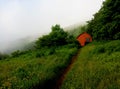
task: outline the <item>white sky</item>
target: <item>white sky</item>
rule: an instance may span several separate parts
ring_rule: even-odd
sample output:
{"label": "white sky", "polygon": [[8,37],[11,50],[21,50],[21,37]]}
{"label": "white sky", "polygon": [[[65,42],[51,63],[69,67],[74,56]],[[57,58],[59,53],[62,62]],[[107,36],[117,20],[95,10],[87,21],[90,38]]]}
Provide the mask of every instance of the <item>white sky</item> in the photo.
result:
{"label": "white sky", "polygon": [[38,34],[40,34],[40,35],[51,31],[51,29],[50,29],[52,25],[59,24],[62,26],[60,27],[65,27],[76,23],[83,22],[90,20],[97,11],[101,8],[103,0],[0,0],[0,44],[5,44],[5,42],[11,41],[19,38],[23,38],[27,36]]}

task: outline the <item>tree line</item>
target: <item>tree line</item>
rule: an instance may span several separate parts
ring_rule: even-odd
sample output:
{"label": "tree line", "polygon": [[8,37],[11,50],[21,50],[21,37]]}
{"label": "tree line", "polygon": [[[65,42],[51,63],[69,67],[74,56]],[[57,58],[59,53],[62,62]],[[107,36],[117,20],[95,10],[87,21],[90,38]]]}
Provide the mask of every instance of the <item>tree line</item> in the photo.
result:
{"label": "tree line", "polygon": [[120,0],[108,0],[104,1],[102,6],[100,10],[95,14],[94,13],[94,18],[92,20],[88,21],[87,30],[88,33],[91,34],[94,40],[115,40],[120,39]]}

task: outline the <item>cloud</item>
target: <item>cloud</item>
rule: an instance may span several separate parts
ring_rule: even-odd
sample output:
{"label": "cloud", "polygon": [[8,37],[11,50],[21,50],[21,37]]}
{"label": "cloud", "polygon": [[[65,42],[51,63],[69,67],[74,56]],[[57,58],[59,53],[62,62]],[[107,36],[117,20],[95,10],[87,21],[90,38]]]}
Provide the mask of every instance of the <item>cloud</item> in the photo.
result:
{"label": "cloud", "polygon": [[59,24],[63,27],[70,26],[68,25],[74,24],[80,22],[84,22],[89,20],[93,17],[92,15],[99,10],[102,4],[103,0],[0,0],[0,45],[8,44],[8,42],[13,41],[13,40],[23,38],[30,35],[41,34],[47,33],[51,31],[51,29],[50,29],[52,25]]}

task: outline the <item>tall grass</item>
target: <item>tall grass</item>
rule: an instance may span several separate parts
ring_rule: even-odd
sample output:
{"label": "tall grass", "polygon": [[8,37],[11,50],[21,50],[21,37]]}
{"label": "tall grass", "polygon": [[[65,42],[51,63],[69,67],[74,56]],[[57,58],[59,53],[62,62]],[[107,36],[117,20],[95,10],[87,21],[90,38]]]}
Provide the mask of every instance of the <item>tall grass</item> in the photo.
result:
{"label": "tall grass", "polygon": [[85,47],[82,48],[78,58],[76,62],[73,66],[72,70],[70,71],[66,77],[66,78],[61,88],[62,89],[120,89],[120,40],[116,40],[118,41],[112,41],[103,43],[99,42],[95,42],[90,44]]}
{"label": "tall grass", "polygon": [[52,51],[49,51],[52,49],[47,49],[32,51],[30,51],[26,53],[19,56],[8,58],[5,60],[0,60],[0,89],[51,89],[55,82],[62,72],[62,71],[69,63],[72,56],[77,52],[77,48],[75,47],[63,46],[61,47],[56,48]]}

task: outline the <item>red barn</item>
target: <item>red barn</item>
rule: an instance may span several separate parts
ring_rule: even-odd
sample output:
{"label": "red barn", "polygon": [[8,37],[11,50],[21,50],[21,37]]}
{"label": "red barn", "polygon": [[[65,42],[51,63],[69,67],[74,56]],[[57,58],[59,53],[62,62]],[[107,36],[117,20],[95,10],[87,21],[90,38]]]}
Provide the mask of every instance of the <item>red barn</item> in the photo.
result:
{"label": "red barn", "polygon": [[77,37],[77,39],[81,45],[81,46],[85,46],[86,43],[92,42],[92,38],[91,35],[85,32],[81,34]]}

